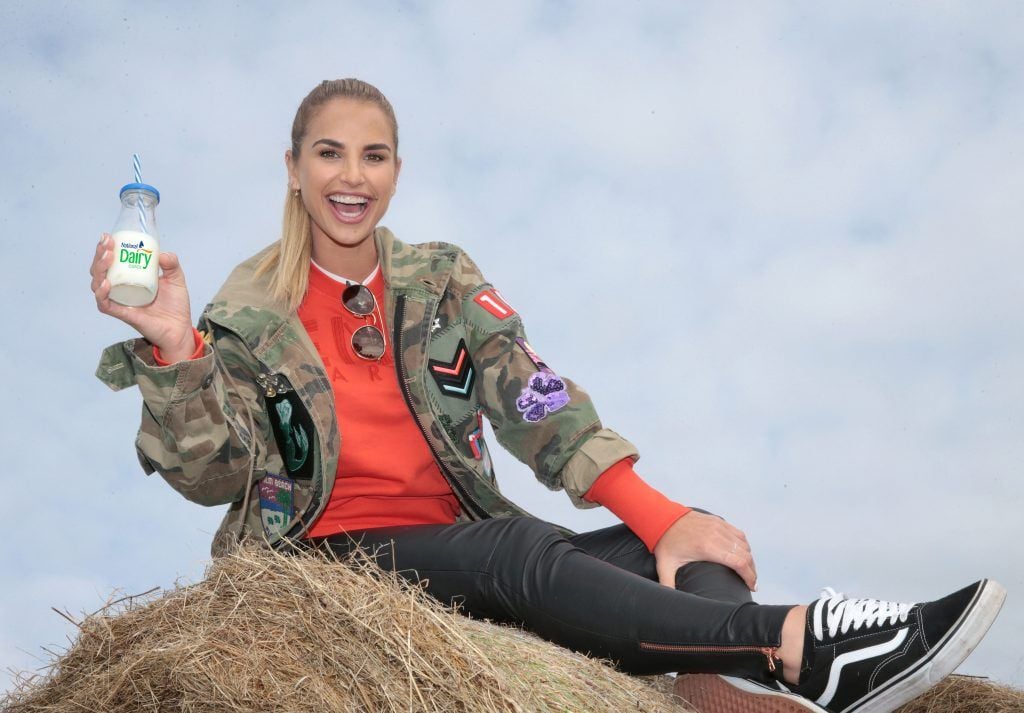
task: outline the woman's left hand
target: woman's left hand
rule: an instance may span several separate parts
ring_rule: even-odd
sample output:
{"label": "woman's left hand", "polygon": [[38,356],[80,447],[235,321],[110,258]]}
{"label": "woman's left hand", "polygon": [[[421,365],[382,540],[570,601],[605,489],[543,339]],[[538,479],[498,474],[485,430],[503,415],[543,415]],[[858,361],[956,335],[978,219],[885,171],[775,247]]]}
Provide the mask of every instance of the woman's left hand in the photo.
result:
{"label": "woman's left hand", "polygon": [[757,572],[747,538],[743,532],[719,517],[696,511],[691,511],[671,525],[654,547],[659,583],[674,588],[677,568],[691,562],[702,561],[716,562],[735,570],[751,591],[756,590]]}

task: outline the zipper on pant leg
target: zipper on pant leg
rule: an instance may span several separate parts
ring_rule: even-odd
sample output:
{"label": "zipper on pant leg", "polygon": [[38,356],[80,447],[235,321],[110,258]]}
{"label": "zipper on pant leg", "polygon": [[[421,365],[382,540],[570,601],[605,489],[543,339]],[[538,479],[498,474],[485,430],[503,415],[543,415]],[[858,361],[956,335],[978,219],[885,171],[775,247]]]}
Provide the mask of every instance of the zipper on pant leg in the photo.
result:
{"label": "zipper on pant leg", "polygon": [[774,674],[777,667],[777,647],[765,647],[751,646],[685,645],[661,644],[641,641],[638,646],[642,650],[670,653],[711,654],[724,653],[730,654],[743,653],[759,653],[767,657],[768,670]]}

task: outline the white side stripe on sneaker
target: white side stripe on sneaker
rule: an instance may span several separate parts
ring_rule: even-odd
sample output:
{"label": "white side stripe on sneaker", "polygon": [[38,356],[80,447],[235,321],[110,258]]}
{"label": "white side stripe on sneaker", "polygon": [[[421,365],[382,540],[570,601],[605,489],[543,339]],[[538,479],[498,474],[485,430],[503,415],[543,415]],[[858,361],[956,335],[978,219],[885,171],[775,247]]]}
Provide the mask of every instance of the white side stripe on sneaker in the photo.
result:
{"label": "white side stripe on sneaker", "polygon": [[815,702],[823,707],[827,707],[836,693],[843,668],[848,665],[874,657],[882,656],[893,651],[899,647],[907,637],[908,629],[903,627],[890,641],[869,647],[848,652],[837,657],[832,665],[826,687],[819,698]]}

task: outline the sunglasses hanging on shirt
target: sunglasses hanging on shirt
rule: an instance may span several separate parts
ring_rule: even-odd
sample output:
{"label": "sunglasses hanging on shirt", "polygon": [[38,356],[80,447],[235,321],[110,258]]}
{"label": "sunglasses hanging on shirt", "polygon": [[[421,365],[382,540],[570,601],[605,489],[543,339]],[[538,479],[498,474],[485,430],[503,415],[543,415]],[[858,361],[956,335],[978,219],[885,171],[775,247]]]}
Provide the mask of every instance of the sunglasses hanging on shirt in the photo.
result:
{"label": "sunglasses hanging on shirt", "polygon": [[[368,324],[359,328],[352,334],[351,343],[353,349],[357,356],[365,360],[372,361],[380,360],[384,355],[386,347],[386,341],[383,331],[375,324]],[[376,301],[371,290],[362,284],[355,283],[348,286],[342,293],[341,300],[345,309],[355,316],[377,320],[375,313],[377,305]],[[384,324],[382,318],[379,323]]]}

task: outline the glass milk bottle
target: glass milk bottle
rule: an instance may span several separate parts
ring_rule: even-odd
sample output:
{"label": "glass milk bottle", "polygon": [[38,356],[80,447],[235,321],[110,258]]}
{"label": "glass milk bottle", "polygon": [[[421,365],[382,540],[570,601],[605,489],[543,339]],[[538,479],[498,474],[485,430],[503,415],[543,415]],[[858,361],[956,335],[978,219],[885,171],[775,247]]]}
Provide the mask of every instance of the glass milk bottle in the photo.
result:
{"label": "glass milk bottle", "polygon": [[156,298],[159,272],[159,240],[154,210],[159,201],[159,193],[155,187],[141,183],[131,183],[124,186],[120,192],[122,207],[112,232],[112,242],[113,262],[107,274],[110,285],[110,299],[127,306],[141,306],[149,304]]}

